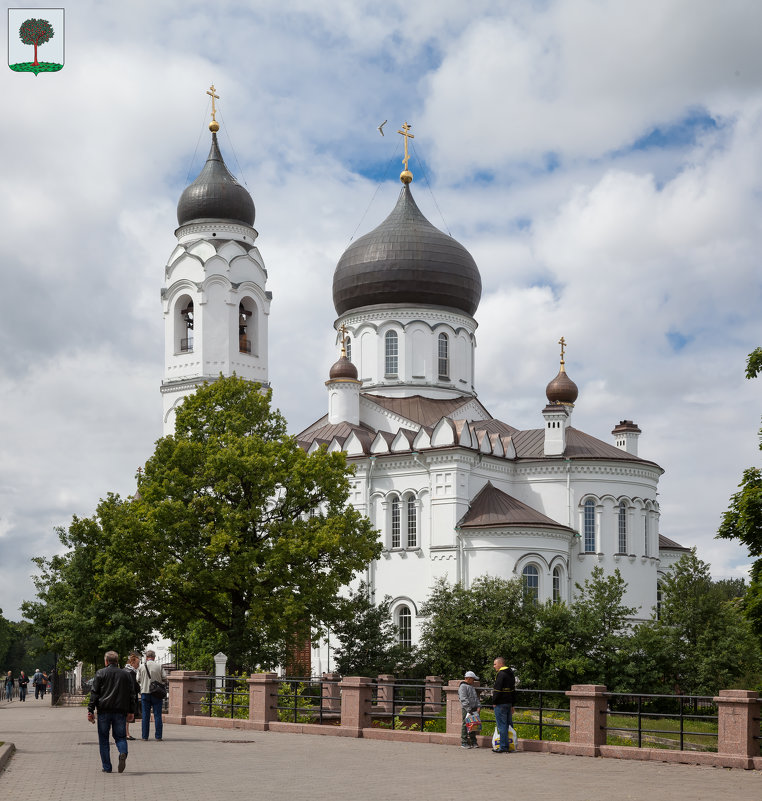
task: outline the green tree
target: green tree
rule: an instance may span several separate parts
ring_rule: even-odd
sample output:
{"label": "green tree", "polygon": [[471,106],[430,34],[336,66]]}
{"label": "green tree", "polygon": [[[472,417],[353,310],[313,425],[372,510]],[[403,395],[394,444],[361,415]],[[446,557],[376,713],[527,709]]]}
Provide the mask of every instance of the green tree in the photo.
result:
{"label": "green tree", "polygon": [[342,454],[321,450],[309,455],[286,432],[285,419],[270,407],[270,392],[234,376],[201,386],[177,411],[175,435],[160,439],[139,480],[139,495],[130,507],[138,528],[124,526],[115,533],[116,553],[122,554],[139,591],[149,597],[162,620],[162,631],[184,631],[198,619],[221,635],[230,671],[274,664],[284,657],[287,647],[308,625],[317,633],[340,617],[335,601],[340,589],[380,553],[380,546],[368,520],[347,503],[352,471]]}
{"label": "green tree", "polygon": [[74,518],[69,529],[58,529],[59,539],[69,551],[48,559],[40,557],[33,559],[41,573],[34,578],[38,600],[23,602],[22,607],[23,615],[33,622],[34,629],[50,649],[59,654],[62,667],[68,667],[79,661],[99,665],[104,651],[113,649],[123,656],[131,650],[141,648],[151,641],[158,619],[147,598],[137,588],[132,574],[124,562],[124,554],[115,547],[116,532],[134,525],[130,501],[123,501],[118,496],[111,495],[100,503],[96,515],[91,518]]}
{"label": "green tree", "polygon": [[398,644],[398,629],[391,619],[391,597],[387,596],[377,605],[371,600],[366,582],[361,582],[356,591],[351,592],[348,598],[341,600],[342,618],[333,624],[331,631],[338,641],[333,648],[336,670],[343,675],[359,675],[372,676],[382,673],[400,673],[409,671],[415,660],[415,652]]}
{"label": "green tree", "polygon": [[741,679],[756,681],[760,656],[759,646],[737,599],[726,600],[724,587],[712,582],[708,564],[699,559],[694,548],[690,554],[686,554],[670,569],[662,580],[663,591],[659,619],[643,624],[638,633],[639,641],[646,643],[642,668],[657,677],[662,691],[692,694],[713,694],[724,688],[736,686]]}
{"label": "green tree", "polygon": [[19,30],[19,34],[22,44],[34,45],[34,65],[38,66],[37,47],[49,41],[54,35],[54,30],[49,20],[32,18],[22,23]]}
{"label": "green tree", "polygon": [[[744,470],[738,492],[731,497],[729,508],[724,514],[717,534],[718,538],[738,540],[747,547],[750,555],[756,558],[751,574],[750,584],[744,599],[744,610],[758,638],[762,643],[762,471],[755,466]],[[756,348],[748,357],[746,374],[747,380],[757,377],[762,370],[762,348]],[[762,428],[759,433],[760,439],[760,449],[762,449]]]}

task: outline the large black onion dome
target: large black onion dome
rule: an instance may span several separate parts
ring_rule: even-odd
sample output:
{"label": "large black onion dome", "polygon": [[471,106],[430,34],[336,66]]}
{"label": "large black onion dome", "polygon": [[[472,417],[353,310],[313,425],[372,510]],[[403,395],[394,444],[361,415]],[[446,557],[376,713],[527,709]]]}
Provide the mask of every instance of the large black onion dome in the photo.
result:
{"label": "large black onion dome", "polygon": [[333,279],[333,296],[336,312],[340,315],[357,308],[379,304],[408,304],[450,307],[472,316],[480,303],[481,280],[478,268],[471,254],[459,243],[433,226],[419,210],[406,183],[393,211],[378,227],[349,246],[338,262]]}
{"label": "large black onion dome", "polygon": [[247,190],[237,182],[226,166],[218,146],[216,133],[213,131],[211,148],[206,162],[198,177],[183,192],[177,206],[178,225],[183,225],[194,220],[205,219],[221,219],[235,221],[252,226],[255,219],[255,209],[253,201]]}
{"label": "large black onion dome", "polygon": [[549,402],[569,405],[573,406],[578,396],[578,386],[567,376],[563,362],[558,375],[546,386],[546,396]]}

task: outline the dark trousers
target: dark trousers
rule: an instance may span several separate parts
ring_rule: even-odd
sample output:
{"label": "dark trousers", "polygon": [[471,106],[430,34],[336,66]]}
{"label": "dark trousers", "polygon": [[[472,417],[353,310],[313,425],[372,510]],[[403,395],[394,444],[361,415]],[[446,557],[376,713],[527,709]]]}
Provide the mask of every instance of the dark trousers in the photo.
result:
{"label": "dark trousers", "polygon": [[155,729],[155,739],[161,740],[163,735],[163,729],[162,712],[163,700],[154,698],[150,693],[141,693],[142,717],[142,739],[146,741],[149,737],[151,711],[153,710]]}
{"label": "dark trousers", "polygon": [[25,701],[27,692],[27,686],[25,685],[19,685],[19,697],[20,701]]}
{"label": "dark trousers", "polygon": [[500,739],[499,751],[509,751],[509,726],[512,726],[512,704],[500,704],[494,706],[495,719]]}
{"label": "dark trousers", "polygon": [[477,745],[476,737],[476,733],[468,731],[465,720],[467,713],[465,709],[461,707],[462,716],[461,739],[461,745]]}
{"label": "dark trousers", "polygon": [[112,732],[119,754],[128,754],[128,747],[126,736],[126,714],[114,712],[99,712],[97,716],[97,727],[99,739],[99,748],[103,769],[108,772],[112,772],[112,765],[110,755],[109,733]]}

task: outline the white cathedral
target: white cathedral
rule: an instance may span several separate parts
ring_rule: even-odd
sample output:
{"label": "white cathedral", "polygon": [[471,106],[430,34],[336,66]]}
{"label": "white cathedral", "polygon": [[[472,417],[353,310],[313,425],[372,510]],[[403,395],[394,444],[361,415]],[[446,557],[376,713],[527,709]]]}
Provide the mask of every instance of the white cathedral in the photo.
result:
{"label": "white cathedral", "polygon": [[[474,381],[476,315],[482,290],[479,268],[465,247],[433,226],[421,213],[411,191],[406,139],[403,185],[396,206],[380,225],[351,244],[338,261],[333,278],[337,338],[342,355],[327,373],[327,412],[296,437],[307,452],[321,447],[344,452],[356,469],[349,501],[372,521],[383,543],[382,557],[368,567],[367,580],[376,599],[390,596],[402,643],[418,642],[421,607],[435,581],[441,577],[469,586],[478,576],[521,577],[535,598],[569,601],[596,565],[611,573],[618,568],[628,587],[625,603],[638,609],[637,618],[648,618],[657,604],[658,579],[687,549],[659,534],[657,490],[662,467],[638,454],[640,427],[626,419],[614,426],[609,444],[571,425],[578,388],[565,372],[563,337],[559,372],[546,387],[546,404],[538,409],[537,428],[523,431],[493,417],[478,398]],[[204,168],[178,201],[177,242],[166,267],[162,298],[165,323],[164,433],[173,433],[175,407],[202,382],[233,373],[268,386],[268,318],[272,294],[266,290],[267,272],[256,244],[255,211],[251,197],[227,169],[217,142],[218,123],[211,121],[212,146]],[[314,650],[313,673],[327,669],[330,658],[323,643]]]}

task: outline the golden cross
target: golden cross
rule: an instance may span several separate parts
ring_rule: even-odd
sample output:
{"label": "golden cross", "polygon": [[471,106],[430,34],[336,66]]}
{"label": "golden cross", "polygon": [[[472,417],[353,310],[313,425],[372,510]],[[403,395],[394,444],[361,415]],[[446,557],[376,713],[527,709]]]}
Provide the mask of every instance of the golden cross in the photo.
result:
{"label": "golden cross", "polygon": [[564,364],[564,354],[565,350],[566,342],[563,336],[562,336],[558,343],[559,344],[561,345],[561,364]]}
{"label": "golden cross", "polygon": [[346,339],[347,329],[345,324],[342,324],[339,330],[342,336],[341,338],[342,346],[342,357],[346,357]]}
{"label": "golden cross", "polygon": [[403,130],[399,130],[398,133],[404,137],[404,149],[405,155],[403,161],[404,167],[407,172],[408,169],[408,163],[409,159],[408,148],[408,139],[415,138],[413,134],[409,133],[411,126],[405,121],[402,126]]}
{"label": "golden cross", "polygon": [[212,84],[206,94],[210,95],[212,99],[212,120],[216,123],[215,113],[216,115],[215,99],[219,99],[219,96],[215,94],[215,88],[213,84]]}

